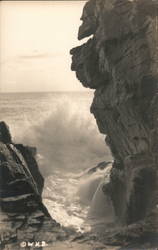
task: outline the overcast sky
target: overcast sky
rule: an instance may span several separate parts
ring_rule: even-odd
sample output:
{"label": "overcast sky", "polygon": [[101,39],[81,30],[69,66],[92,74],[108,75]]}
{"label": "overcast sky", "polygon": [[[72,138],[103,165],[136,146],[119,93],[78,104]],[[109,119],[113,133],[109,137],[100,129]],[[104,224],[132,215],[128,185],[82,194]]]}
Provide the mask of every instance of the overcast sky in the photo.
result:
{"label": "overcast sky", "polygon": [[0,36],[0,92],[14,92],[47,91],[76,91],[87,90],[82,87],[80,82],[76,79],[74,71],[72,73],[70,67],[71,61],[71,57],[69,54],[69,50],[79,44],[77,40],[77,34],[83,7],[85,3],[84,1],[0,1],[0,23],[1,27]]}

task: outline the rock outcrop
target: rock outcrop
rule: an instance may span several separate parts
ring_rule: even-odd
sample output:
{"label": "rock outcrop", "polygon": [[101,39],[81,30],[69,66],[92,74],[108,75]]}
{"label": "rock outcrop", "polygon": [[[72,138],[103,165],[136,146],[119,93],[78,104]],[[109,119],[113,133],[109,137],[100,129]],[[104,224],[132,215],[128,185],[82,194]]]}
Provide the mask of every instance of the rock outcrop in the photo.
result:
{"label": "rock outcrop", "polygon": [[35,247],[35,242],[37,242],[38,247],[49,243],[55,241],[59,238],[65,237],[64,232],[56,221],[52,219],[42,201],[41,195],[44,183],[44,180],[39,171],[35,157],[36,149],[18,144],[13,143],[8,127],[4,122],[0,122],[0,249],[22,249],[22,247],[28,247],[27,243],[33,245],[29,245]]}
{"label": "rock outcrop", "polygon": [[[84,44],[71,50],[72,58],[72,70],[76,72],[76,76],[84,86],[95,90],[94,98],[91,107],[91,111],[94,115],[100,132],[106,135],[106,142],[110,147],[114,160],[113,167],[111,172],[110,183],[107,188],[114,208],[117,224],[122,227],[136,228],[132,225],[139,225],[139,236],[146,237],[152,234],[157,235],[158,230],[157,195],[158,191],[157,182],[158,156],[158,0],[90,0],[85,5],[81,19],[83,22],[79,29],[78,39],[80,40],[91,35],[91,38]],[[103,191],[106,193],[106,186]]]}

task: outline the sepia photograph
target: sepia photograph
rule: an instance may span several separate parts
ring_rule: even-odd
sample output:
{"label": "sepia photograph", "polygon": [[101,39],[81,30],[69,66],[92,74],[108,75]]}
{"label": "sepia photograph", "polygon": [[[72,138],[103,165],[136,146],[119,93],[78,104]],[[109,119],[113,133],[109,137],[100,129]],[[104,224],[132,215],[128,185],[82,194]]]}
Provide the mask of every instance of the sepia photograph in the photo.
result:
{"label": "sepia photograph", "polygon": [[27,0],[12,1],[0,0],[0,7],[0,250],[142,250],[158,250],[158,245],[158,0],[39,0],[35,1]]}

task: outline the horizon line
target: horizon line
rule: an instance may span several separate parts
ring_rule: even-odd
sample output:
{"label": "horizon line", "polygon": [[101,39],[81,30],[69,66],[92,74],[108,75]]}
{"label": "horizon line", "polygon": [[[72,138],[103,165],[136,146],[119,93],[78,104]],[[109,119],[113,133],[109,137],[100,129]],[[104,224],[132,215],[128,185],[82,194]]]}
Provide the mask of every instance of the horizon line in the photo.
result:
{"label": "horizon line", "polygon": [[61,90],[51,91],[1,91],[0,94],[16,94],[20,93],[18,94],[23,93],[21,94],[28,93],[56,93],[61,92],[59,93],[68,92],[92,92],[95,90],[89,89],[87,90],[65,90],[59,91]]}

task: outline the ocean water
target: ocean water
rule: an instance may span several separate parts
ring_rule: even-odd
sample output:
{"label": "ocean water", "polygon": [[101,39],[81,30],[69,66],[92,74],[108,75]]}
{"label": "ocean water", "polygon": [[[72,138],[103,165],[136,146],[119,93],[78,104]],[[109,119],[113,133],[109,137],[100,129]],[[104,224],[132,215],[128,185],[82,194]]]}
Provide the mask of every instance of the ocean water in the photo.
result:
{"label": "ocean water", "polygon": [[[53,218],[66,227],[72,227],[79,231],[88,230],[90,224],[86,223],[88,216],[92,218],[99,216],[97,210],[106,205],[100,203],[99,208],[96,205],[99,199],[102,203],[107,201],[101,198],[103,194],[100,187],[103,181],[103,176],[107,176],[108,182],[109,169],[97,172],[90,176],[85,174],[86,170],[96,166],[99,162],[111,160],[111,155],[104,141],[104,136],[99,133],[94,117],[89,111],[93,96],[92,92],[53,92],[49,93],[10,93],[0,94],[0,120],[4,120],[9,125],[12,136],[15,142],[37,147],[37,159],[41,173],[45,178],[45,184],[43,192],[43,200]],[[101,218],[107,215],[103,214]]]}

